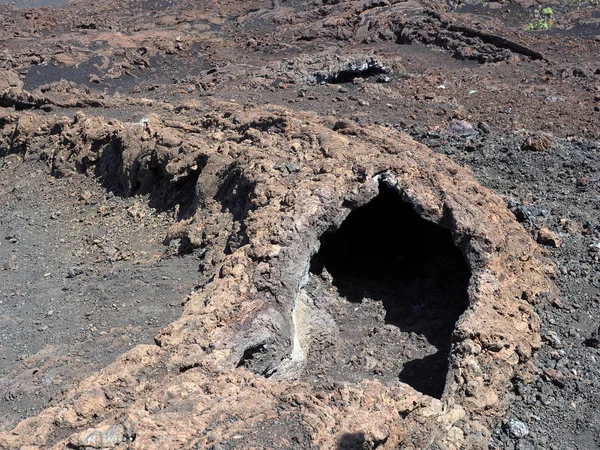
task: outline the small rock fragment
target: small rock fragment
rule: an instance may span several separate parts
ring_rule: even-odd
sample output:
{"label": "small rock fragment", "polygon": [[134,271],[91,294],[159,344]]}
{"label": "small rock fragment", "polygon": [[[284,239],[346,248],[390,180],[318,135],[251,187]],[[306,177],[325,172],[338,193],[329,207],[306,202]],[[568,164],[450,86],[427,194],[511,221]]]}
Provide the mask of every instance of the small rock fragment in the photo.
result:
{"label": "small rock fragment", "polygon": [[520,439],[528,435],[529,431],[527,425],[521,421],[516,419],[510,419],[505,426],[505,430],[509,437],[516,439]]}
{"label": "small rock fragment", "polygon": [[562,239],[555,233],[546,227],[541,227],[538,232],[537,241],[538,243],[556,248],[560,247],[562,244]]}
{"label": "small rock fragment", "polygon": [[572,220],[567,219],[563,217],[560,221],[564,231],[570,234],[574,234],[580,231],[579,228],[578,224]]}
{"label": "small rock fragment", "polygon": [[543,335],[543,340],[549,344],[554,348],[558,348],[557,349],[562,347],[562,343],[558,335],[555,331],[549,331]]}
{"label": "small rock fragment", "polygon": [[576,179],[576,187],[577,191],[581,192],[585,192],[589,187],[590,181],[589,177],[587,177],[583,176]]}
{"label": "small rock fragment", "polygon": [[600,327],[598,327],[598,329],[592,333],[590,338],[586,339],[584,342],[585,345],[592,348],[600,349]]}
{"label": "small rock fragment", "polygon": [[139,202],[135,202],[134,205],[130,206],[127,210],[128,215],[133,218],[140,219],[145,218],[146,214],[142,209],[142,208]]}
{"label": "small rock fragment", "polygon": [[555,369],[551,368],[547,368],[543,370],[544,378],[548,381],[560,388],[564,388],[566,384],[564,375],[559,371]]}
{"label": "small rock fragment", "polygon": [[16,256],[13,254],[12,254],[5,263],[3,267],[5,271],[6,270],[16,270],[18,267],[16,260]]}
{"label": "small rock fragment", "polygon": [[92,193],[89,191],[85,191],[80,195],[79,200],[83,201],[87,204],[89,202],[92,197]]}
{"label": "small rock fragment", "polygon": [[20,79],[19,75],[15,71],[9,70],[0,70],[0,92],[1,92],[10,88],[13,87],[20,89],[23,87],[23,83]]}
{"label": "small rock fragment", "polygon": [[296,164],[292,162],[286,162],[285,166],[288,171],[288,172],[293,173],[299,172],[300,170],[297,164]]}
{"label": "small rock fragment", "polygon": [[479,122],[477,126],[477,127],[481,132],[485,134],[489,134],[491,131],[491,129],[489,125],[485,122]]}
{"label": "small rock fragment", "polygon": [[456,120],[456,119],[451,122],[446,131],[450,134],[457,136],[464,137],[468,137],[472,136],[477,135],[477,131],[474,128],[471,123],[463,120]]}
{"label": "small rock fragment", "polygon": [[79,275],[83,273],[83,272],[84,271],[79,268],[73,267],[69,269],[67,274],[67,278],[74,278]]}
{"label": "small rock fragment", "polygon": [[526,139],[522,144],[521,149],[527,151],[544,151],[550,149],[553,143],[553,137],[548,134],[538,134],[540,135],[531,136]]}

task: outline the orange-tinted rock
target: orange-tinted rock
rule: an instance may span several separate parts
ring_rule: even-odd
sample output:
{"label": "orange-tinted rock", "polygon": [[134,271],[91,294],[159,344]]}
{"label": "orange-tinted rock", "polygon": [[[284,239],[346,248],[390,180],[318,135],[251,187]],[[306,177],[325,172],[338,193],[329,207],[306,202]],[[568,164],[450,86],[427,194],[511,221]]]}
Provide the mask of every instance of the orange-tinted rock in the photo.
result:
{"label": "orange-tinted rock", "polygon": [[562,245],[562,239],[555,233],[546,227],[541,227],[538,232],[537,242],[541,244],[557,248]]}
{"label": "orange-tinted rock", "polygon": [[[58,399],[38,416],[25,420],[10,432],[0,434],[0,448],[14,449],[29,445],[56,449],[99,442],[118,448],[144,449],[205,448],[229,441],[243,448],[334,447],[354,441],[381,448],[484,448],[489,437],[492,421],[506,411],[510,380],[517,374],[526,381],[534,368],[530,357],[540,346],[540,322],[530,304],[521,297],[526,286],[529,297],[552,290],[553,267],[508,210],[501,198],[480,185],[470,172],[397,131],[379,126],[362,126],[312,114],[299,114],[280,109],[247,109],[215,102],[201,121],[169,127],[156,115],[140,123],[109,122],[79,114],[70,122],[62,120],[58,137],[39,131],[53,129],[57,119],[18,112],[7,118],[0,139],[10,139],[19,123],[18,141],[31,152],[42,152],[51,142],[54,146],[53,172],[64,176],[81,169],[78,161],[86,160],[86,170],[105,176],[132,195],[144,192],[159,196],[163,205],[185,209],[188,219],[172,228],[168,241],[186,238],[211,250],[202,260],[207,283],[186,298],[184,315],[157,335],[157,346],[138,346]],[[453,330],[448,375],[440,398],[431,397],[400,381],[383,383],[374,376],[354,383],[333,383],[326,389],[307,382],[306,355],[318,347],[315,342],[330,339],[334,346],[337,333],[322,333],[302,320],[308,318],[315,323],[332,323],[303,293],[309,266],[324,233],[338,228],[350,212],[374,200],[383,186],[396,193],[426,220],[447,229],[470,268],[468,303]],[[258,351],[266,369],[258,374],[247,369],[245,360]],[[369,367],[382,371],[378,355],[370,355]],[[123,430],[135,429],[135,439],[128,443]]]}
{"label": "orange-tinted rock", "polygon": [[540,134],[528,137],[523,143],[521,149],[529,151],[545,151],[550,149],[553,143],[553,137],[548,134]]}

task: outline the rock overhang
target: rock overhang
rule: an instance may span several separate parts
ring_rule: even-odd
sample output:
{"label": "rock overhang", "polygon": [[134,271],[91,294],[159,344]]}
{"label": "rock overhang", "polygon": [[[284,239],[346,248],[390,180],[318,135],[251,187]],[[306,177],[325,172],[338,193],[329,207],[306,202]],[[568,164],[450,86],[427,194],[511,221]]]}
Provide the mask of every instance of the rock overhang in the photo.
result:
{"label": "rock overhang", "polygon": [[[15,429],[18,437],[27,426],[56,428],[58,410],[71,408],[83,389],[118,385],[116,373],[129,357],[130,371],[142,371],[144,366],[164,365],[169,371],[145,393],[132,394],[134,400],[125,413],[137,426],[133,448],[158,448],[149,437],[154,429],[179,423],[177,436],[165,434],[164,441],[174,443],[185,436],[200,445],[235,436],[254,436],[256,424],[268,421],[277,412],[305,430],[311,444],[332,447],[346,434],[363,433],[365,441],[383,448],[405,447],[484,448],[491,422],[505,411],[512,378],[531,375],[533,352],[540,346],[539,321],[526,299],[553,289],[551,265],[496,194],[480,186],[471,173],[398,132],[384,127],[361,127],[352,123],[309,114],[294,114],[278,109],[244,109],[219,103],[192,131],[152,116],[145,125],[117,124],[80,116],[73,123],[62,122],[64,147],[59,145],[52,161],[54,172],[65,174],[80,167],[76,162],[86,158],[87,165],[100,160],[113,138],[120,144],[109,148],[127,155],[118,174],[130,184],[140,160],[174,133],[183,140],[166,153],[160,190],[177,190],[179,178],[193,175],[198,208],[194,216],[179,223],[176,231],[198,247],[211,247],[217,255],[206,264],[215,268],[201,290],[188,296],[184,315],[156,337],[161,348],[151,349],[152,356],[137,355],[145,349],[137,349],[88,381],[39,417],[25,422]],[[401,382],[388,385],[375,380],[333,385],[330,390],[317,389],[301,379],[303,356],[299,354],[295,318],[300,293],[306,284],[311,258],[318,252],[322,235],[339,227],[351,212],[369,203],[379,194],[381,184],[393,190],[423,218],[448,229],[469,266],[468,307],[455,325],[445,387],[441,399],[430,397]],[[51,119],[19,114],[4,127],[19,126],[18,138],[33,150],[43,142],[43,128],[56,129]],[[244,359],[257,352],[269,362],[256,373],[249,371]],[[104,426],[124,418],[115,402],[101,414]],[[235,412],[236,422],[219,421],[209,430],[209,421]],[[188,169],[200,159],[204,162],[200,172]],[[96,139],[105,146],[87,145]],[[227,192],[226,201],[218,192]],[[83,420],[77,426],[93,423]]]}

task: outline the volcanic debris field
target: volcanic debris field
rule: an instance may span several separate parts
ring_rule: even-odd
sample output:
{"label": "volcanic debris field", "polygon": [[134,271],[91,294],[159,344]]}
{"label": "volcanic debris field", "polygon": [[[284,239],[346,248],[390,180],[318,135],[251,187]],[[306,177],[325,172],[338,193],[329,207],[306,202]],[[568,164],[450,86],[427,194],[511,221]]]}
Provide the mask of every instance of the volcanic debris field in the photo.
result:
{"label": "volcanic debris field", "polygon": [[596,1],[368,0],[108,0],[0,1],[0,449],[449,449],[600,449],[600,7]]}

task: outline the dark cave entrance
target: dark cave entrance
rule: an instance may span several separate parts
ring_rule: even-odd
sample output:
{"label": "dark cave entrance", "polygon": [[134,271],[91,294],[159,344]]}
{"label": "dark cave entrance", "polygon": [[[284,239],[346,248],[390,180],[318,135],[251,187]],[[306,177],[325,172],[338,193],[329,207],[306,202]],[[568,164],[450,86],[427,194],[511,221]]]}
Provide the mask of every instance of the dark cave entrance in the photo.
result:
{"label": "dark cave entrance", "polygon": [[350,69],[346,70],[342,70],[333,75],[328,81],[329,83],[334,84],[338,84],[351,83],[354,79],[358,78],[362,78],[367,79],[379,75],[384,75],[389,73],[389,70],[376,64],[369,64],[365,69],[359,70],[361,69],[354,70]]}
{"label": "dark cave entrance", "polygon": [[[311,277],[333,284],[334,288],[322,289],[310,288],[316,305],[321,302],[335,320],[340,330],[340,344],[333,359],[335,370],[344,380],[353,381],[367,377],[379,377],[386,381],[401,380],[426,395],[440,398],[445,385],[453,330],[458,319],[468,306],[467,286],[471,274],[462,253],[454,244],[449,230],[422,218],[394,190],[382,185],[378,196],[368,204],[351,212],[337,231],[323,236],[320,250],[311,262]],[[326,305],[327,301],[317,300],[324,297],[327,290],[337,290],[338,302],[348,305],[345,311]],[[350,374],[353,370],[358,372],[354,380]]]}

